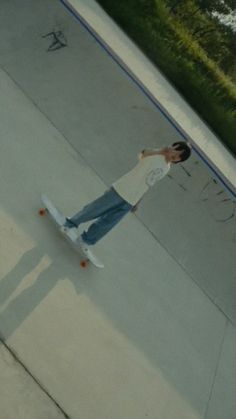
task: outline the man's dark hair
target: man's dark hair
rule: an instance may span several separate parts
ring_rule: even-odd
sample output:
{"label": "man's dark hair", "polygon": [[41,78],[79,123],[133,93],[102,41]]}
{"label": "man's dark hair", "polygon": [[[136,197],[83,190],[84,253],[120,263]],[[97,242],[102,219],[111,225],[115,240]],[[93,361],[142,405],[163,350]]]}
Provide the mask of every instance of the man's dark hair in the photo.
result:
{"label": "man's dark hair", "polygon": [[172,144],[172,147],[175,147],[175,149],[182,152],[180,156],[180,161],[174,163],[179,163],[184,161],[188,159],[190,157],[191,153],[191,147],[185,142],[183,142],[179,141],[181,142],[176,142]]}

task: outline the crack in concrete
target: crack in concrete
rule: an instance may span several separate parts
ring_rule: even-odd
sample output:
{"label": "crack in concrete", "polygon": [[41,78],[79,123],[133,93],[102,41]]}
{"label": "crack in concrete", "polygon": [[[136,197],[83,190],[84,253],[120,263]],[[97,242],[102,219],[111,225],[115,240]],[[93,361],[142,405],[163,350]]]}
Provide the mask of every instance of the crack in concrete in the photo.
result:
{"label": "crack in concrete", "polygon": [[226,319],[225,327],[224,330],[221,343],[219,347],[219,352],[215,370],[214,375],[212,380],[212,384],[209,393],[209,397],[206,406],[204,417],[204,419],[207,419],[209,408],[213,392],[219,368],[221,356],[222,356],[223,348],[225,340],[226,333],[228,326],[230,322]]}
{"label": "crack in concrete", "polygon": [[70,417],[61,406],[49,392],[45,387],[30,371],[26,366],[20,359],[15,351],[5,342],[4,337],[3,337],[0,332],[0,345],[3,345],[5,349],[9,352],[14,359],[23,369],[26,373],[36,384],[40,389],[52,402],[63,415],[66,419],[71,419]]}

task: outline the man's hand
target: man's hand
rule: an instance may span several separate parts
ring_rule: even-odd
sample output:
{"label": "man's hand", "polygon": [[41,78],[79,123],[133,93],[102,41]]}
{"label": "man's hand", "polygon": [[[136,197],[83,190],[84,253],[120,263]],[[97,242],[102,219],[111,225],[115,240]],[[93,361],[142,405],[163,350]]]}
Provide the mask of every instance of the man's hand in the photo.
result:
{"label": "man's hand", "polygon": [[139,205],[141,201],[141,199],[136,203],[138,204],[134,205],[131,211],[133,213],[135,213],[138,209]]}
{"label": "man's hand", "polygon": [[133,213],[135,213],[138,209],[138,204],[137,204],[134,206],[133,207],[131,211]]}

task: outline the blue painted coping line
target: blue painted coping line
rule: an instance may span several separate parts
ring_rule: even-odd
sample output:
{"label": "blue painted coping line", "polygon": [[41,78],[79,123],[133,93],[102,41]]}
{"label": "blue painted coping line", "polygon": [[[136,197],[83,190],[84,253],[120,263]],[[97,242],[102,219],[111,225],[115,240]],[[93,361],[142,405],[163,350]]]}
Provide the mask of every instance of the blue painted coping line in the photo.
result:
{"label": "blue painted coping line", "polygon": [[192,140],[177,123],[173,119],[164,108],[152,94],[137,77],[133,73],[129,68],[117,54],[109,46],[104,40],[89,24],[70,3],[65,0],[59,0],[64,6],[80,23],[87,31],[96,41],[100,46],[116,63],[122,70],[135,84],[153,104],[184,139],[186,141],[191,143],[191,147],[198,156],[206,165],[220,181],[223,185],[233,197],[236,200],[236,194],[234,186],[230,183],[230,185],[223,178],[218,172],[216,166],[214,167],[211,161],[211,165],[205,153],[200,152],[196,144],[192,145]]}

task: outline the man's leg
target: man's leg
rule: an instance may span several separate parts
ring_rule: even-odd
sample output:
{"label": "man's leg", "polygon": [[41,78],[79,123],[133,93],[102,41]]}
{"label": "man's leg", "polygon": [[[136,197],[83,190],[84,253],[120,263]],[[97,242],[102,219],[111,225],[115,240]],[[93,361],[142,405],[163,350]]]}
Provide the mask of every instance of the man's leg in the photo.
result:
{"label": "man's leg", "polygon": [[82,223],[90,221],[100,217],[104,215],[108,212],[112,210],[119,205],[125,201],[116,193],[114,189],[111,189],[107,191],[100,197],[91,203],[87,205],[79,212],[72,217],[68,219],[65,225],[67,228],[78,227]]}
{"label": "man's leg", "polygon": [[113,228],[118,224],[121,220],[132,208],[130,204],[124,201],[112,210],[103,215],[95,222],[91,225],[87,231],[82,234],[82,240],[88,245],[93,245],[99,241],[103,237]]}

